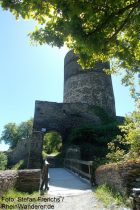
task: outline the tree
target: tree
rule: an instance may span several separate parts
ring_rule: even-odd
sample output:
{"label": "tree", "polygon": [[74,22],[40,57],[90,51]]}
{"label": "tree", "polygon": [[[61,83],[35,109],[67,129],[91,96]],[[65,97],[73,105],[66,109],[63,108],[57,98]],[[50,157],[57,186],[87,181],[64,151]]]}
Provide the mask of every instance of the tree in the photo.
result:
{"label": "tree", "polygon": [[120,126],[120,128],[123,134],[122,136],[118,136],[111,142],[108,145],[110,151],[107,156],[110,162],[116,162],[124,160],[132,160],[132,159],[136,160],[140,158],[140,100],[139,102],[138,100],[139,104],[137,104],[137,110],[126,116],[124,125]]}
{"label": "tree", "polygon": [[140,70],[140,44],[139,40],[140,36],[139,32],[140,22],[140,0],[93,0],[62,0],[50,0],[46,1],[40,0],[0,0],[0,3],[3,9],[9,9],[17,18],[21,17],[25,19],[32,19],[36,20],[39,27],[36,27],[34,32],[30,34],[31,39],[41,44],[47,43],[51,45],[60,47],[65,44],[70,48],[74,50],[74,52],[80,56],[80,64],[84,67],[88,68],[94,65],[97,60],[107,61],[113,58],[113,63],[121,68],[112,68],[112,71],[117,71],[125,69],[126,75],[123,81],[127,84],[132,85],[132,78],[134,78],[134,74]]}
{"label": "tree", "polygon": [[60,135],[59,134],[59,133],[52,131],[53,132],[46,133],[45,137],[44,135],[43,146],[43,151],[48,154],[50,154],[56,152],[60,152],[62,145],[62,139]]}
{"label": "tree", "polygon": [[2,152],[0,152],[0,170],[5,170],[7,165],[7,156]]}
{"label": "tree", "polygon": [[4,130],[2,132],[1,140],[2,140],[6,143],[4,144],[9,144],[10,148],[13,149],[17,144],[18,140],[17,129],[18,129],[16,124],[14,123],[9,123],[4,126]]}
{"label": "tree", "polygon": [[4,130],[2,131],[2,135],[0,140],[2,141],[3,140],[7,145],[8,143],[11,149],[15,148],[18,142],[19,141],[23,139],[27,139],[31,137],[32,133],[33,119],[31,119],[26,121],[21,123],[22,124],[17,125],[14,123],[9,123],[4,126]]}
{"label": "tree", "polygon": [[18,134],[18,138],[22,139],[26,139],[30,138],[32,134],[33,120],[34,119],[30,119],[26,121],[21,123],[18,127],[18,131],[17,129]]}

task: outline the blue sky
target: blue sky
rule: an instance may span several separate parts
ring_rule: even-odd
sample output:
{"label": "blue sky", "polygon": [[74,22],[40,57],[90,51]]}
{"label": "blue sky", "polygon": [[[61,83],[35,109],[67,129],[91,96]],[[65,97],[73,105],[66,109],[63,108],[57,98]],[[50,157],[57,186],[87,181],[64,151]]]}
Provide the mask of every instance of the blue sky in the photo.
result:
{"label": "blue sky", "polygon": [[[0,37],[0,135],[4,125],[11,122],[19,123],[33,117],[34,113],[34,108],[35,100],[39,100],[59,102],[63,102],[63,69],[64,57],[68,50],[67,48],[57,49],[59,48],[53,48],[47,45],[41,46],[31,46],[29,38],[27,35],[30,31],[32,31],[35,25],[34,21],[23,21],[25,20],[16,21],[14,16],[10,12],[0,9],[0,26],[1,30]],[[134,111],[134,104],[129,94],[129,90],[121,85],[120,77],[113,76],[113,85],[115,97],[116,105],[116,109],[117,115],[123,116],[129,112]],[[4,144],[0,144],[0,150],[4,150],[7,148]]]}

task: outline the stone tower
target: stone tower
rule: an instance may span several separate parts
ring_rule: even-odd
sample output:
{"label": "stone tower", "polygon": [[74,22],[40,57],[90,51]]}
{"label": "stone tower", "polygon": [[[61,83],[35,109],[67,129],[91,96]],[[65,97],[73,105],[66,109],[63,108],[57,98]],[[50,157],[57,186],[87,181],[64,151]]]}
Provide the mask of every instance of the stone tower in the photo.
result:
{"label": "stone tower", "polygon": [[28,168],[40,168],[41,164],[42,157],[41,155],[43,142],[43,138],[44,134],[50,131],[58,131],[62,138],[63,144],[67,145],[66,144],[67,140],[73,129],[78,128],[85,126],[100,126],[106,124],[102,117],[103,111],[112,121],[116,120],[115,105],[113,90],[112,86],[111,75],[106,75],[103,69],[105,68],[109,68],[109,63],[96,62],[94,69],[86,70],[82,70],[80,66],[77,62],[78,56],[74,55],[72,51],[69,51],[65,57],[64,66],[64,102],[60,103],[44,101],[35,101],[35,110],[33,128],[33,132],[32,139],[30,143],[30,148],[29,163]]}
{"label": "stone tower", "polygon": [[105,68],[109,68],[109,62],[104,63],[100,62],[96,62],[94,69],[87,70],[83,70],[79,64],[77,63],[78,57],[71,51],[69,51],[65,57],[64,64],[64,103],[75,103],[77,102],[82,103],[86,103],[90,105],[94,105],[99,107],[103,109],[111,116],[115,116],[115,103],[113,89],[112,84],[111,75],[107,75],[103,70]]}

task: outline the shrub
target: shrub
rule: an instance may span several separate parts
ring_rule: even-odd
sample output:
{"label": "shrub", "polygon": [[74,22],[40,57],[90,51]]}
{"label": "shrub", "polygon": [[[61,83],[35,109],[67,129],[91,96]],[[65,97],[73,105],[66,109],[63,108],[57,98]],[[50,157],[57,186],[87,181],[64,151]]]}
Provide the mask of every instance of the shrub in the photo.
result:
{"label": "shrub", "polygon": [[17,170],[21,168],[22,168],[23,164],[24,164],[24,160],[21,160],[13,166],[12,167],[11,169],[13,170]]}
{"label": "shrub", "polygon": [[[14,189],[10,189],[9,191],[5,192],[5,194],[3,196],[5,198],[14,198],[12,199],[8,201],[8,205],[12,206],[13,205],[18,205],[23,204],[27,205],[27,204],[31,205],[32,204],[36,202],[28,202],[30,201],[25,202],[24,199],[24,197],[27,201],[27,198],[33,199],[34,197],[34,201],[35,199],[36,201],[39,196],[39,192],[34,192],[31,194],[23,192],[20,192]],[[7,204],[7,201],[6,200],[2,200],[2,197],[0,199],[0,205],[3,204]],[[19,202],[17,198],[22,198],[21,201],[23,198],[23,201]],[[13,200],[14,199],[14,202]]]}
{"label": "shrub", "polygon": [[115,123],[100,126],[96,127],[86,126],[82,126],[79,128],[77,128],[73,129],[70,135],[68,140],[69,146],[72,145],[76,145],[80,147],[81,151],[81,158],[84,160],[94,160],[94,157],[102,158],[105,157],[108,152],[108,149],[107,144],[118,134],[120,134],[120,129],[119,131],[117,122],[113,122]]}
{"label": "shrub", "polygon": [[62,138],[60,134],[58,132],[52,131],[53,132],[49,132],[45,134],[43,142],[43,151],[48,154],[55,153],[57,153],[61,151],[62,143]]}
{"label": "shrub", "polygon": [[136,111],[132,112],[129,116],[126,116],[124,124],[120,126],[121,131],[123,134],[123,136],[116,136],[116,138],[111,141],[108,145],[109,152],[106,157],[108,158],[109,162],[117,162],[127,160],[135,160],[140,159],[140,112],[138,108],[138,111]]}
{"label": "shrub", "polygon": [[103,202],[106,207],[111,204],[117,205],[121,205],[125,203],[125,200],[121,194],[112,190],[111,188],[106,185],[102,185],[98,187],[97,187],[96,191],[96,195],[98,198],[99,199]]}
{"label": "shrub", "polygon": [[2,152],[0,152],[0,170],[5,170],[7,165],[7,160],[8,162],[7,158],[7,155]]}

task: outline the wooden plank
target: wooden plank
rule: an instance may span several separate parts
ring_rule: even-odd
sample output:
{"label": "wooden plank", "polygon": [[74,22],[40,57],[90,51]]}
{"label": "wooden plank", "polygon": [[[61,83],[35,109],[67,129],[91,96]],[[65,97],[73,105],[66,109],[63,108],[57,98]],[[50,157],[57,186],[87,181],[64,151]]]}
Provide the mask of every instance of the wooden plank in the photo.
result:
{"label": "wooden plank", "polygon": [[89,178],[90,179],[91,179],[91,175],[84,172],[80,170],[73,166],[70,166],[67,168],[72,169],[79,173],[80,174],[81,174]]}
{"label": "wooden plank", "polygon": [[84,164],[85,165],[89,165],[87,166],[92,165],[93,165],[93,161],[85,161],[72,159],[63,159],[66,161],[70,161],[76,163]]}

